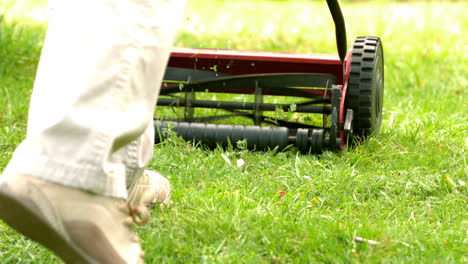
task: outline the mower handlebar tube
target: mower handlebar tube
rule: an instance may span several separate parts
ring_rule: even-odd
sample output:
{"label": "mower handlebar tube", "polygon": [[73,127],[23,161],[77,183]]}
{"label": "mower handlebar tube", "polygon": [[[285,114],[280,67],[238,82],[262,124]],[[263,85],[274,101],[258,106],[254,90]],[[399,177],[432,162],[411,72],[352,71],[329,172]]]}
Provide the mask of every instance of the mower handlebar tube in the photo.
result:
{"label": "mower handlebar tube", "polygon": [[336,41],[338,53],[340,58],[340,60],[343,64],[347,53],[347,43],[345,23],[343,15],[340,7],[337,0],[327,0],[327,3],[333,19],[335,26]]}

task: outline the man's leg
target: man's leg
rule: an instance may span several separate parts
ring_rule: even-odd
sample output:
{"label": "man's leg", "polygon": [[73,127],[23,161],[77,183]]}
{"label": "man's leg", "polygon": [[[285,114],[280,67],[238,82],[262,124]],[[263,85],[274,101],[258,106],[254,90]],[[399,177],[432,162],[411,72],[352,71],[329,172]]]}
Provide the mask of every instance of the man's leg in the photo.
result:
{"label": "man's leg", "polygon": [[124,155],[127,169],[128,202],[135,206],[140,205],[144,205],[151,208],[157,203],[161,205],[170,205],[170,196],[171,186],[168,180],[158,172],[152,170],[146,169],[153,155],[155,134],[153,121],[151,121],[144,133],[141,137],[134,141],[122,150],[122,155]]}
{"label": "man's leg", "polygon": [[141,250],[135,236],[128,225],[133,221],[143,222],[139,211],[125,205],[126,191],[127,161],[122,158],[121,151],[141,136],[152,119],[155,101],[177,27],[174,23],[181,18],[183,1],[163,1],[139,0],[127,1],[105,0],[84,0],[80,1],[58,1],[51,19],[31,100],[27,137],[17,150],[0,180],[0,218],[24,234],[52,249],[55,253],[68,262],[78,261],[102,263],[138,263]]}

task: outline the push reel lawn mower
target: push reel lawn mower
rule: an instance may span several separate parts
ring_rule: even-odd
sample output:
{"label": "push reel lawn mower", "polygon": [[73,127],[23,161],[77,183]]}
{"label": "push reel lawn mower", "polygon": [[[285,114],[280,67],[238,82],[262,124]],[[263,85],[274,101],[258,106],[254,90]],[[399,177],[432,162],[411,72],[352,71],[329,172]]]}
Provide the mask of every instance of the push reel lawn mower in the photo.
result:
{"label": "push reel lawn mower", "polygon": [[[155,120],[156,136],[156,144],[167,137],[172,131],[186,140],[194,140],[210,147],[231,145],[235,146],[240,140],[249,149],[255,150],[278,149],[282,150],[294,144],[303,153],[319,153],[325,150],[339,150],[362,140],[378,132],[381,126],[384,85],[384,61],[382,43],[378,37],[358,37],[348,52],[344,19],[337,0],[326,0],[335,24],[337,50],[340,57],[321,55],[312,55],[277,52],[177,48],[172,52],[158,101],[158,115]],[[171,114],[174,118],[163,117]],[[231,120],[226,124],[226,119]]]}

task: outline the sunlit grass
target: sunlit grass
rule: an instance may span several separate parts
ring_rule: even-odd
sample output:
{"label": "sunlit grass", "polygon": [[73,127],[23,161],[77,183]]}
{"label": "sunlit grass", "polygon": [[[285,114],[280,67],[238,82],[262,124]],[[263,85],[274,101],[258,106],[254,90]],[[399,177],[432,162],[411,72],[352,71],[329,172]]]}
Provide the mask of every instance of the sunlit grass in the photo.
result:
{"label": "sunlit grass", "polygon": [[[347,19],[348,38],[350,42],[358,35],[376,35],[382,37],[385,53],[385,95],[383,128],[381,134],[355,148],[339,153],[327,152],[320,156],[301,155],[294,151],[253,153],[246,150],[218,149],[212,151],[172,138],[155,148],[155,157],[150,167],[159,170],[169,177],[174,187],[172,208],[153,210],[151,224],[137,230],[143,239],[148,263],[466,263],[467,197],[467,166],[468,128],[466,96],[468,69],[467,4],[463,3],[415,4],[343,4],[343,10]],[[306,1],[190,1],[186,14],[186,25],[177,42],[177,46],[191,47],[272,50],[311,53],[335,53],[333,25],[324,3]],[[10,22],[0,24],[0,172],[5,167],[14,149],[25,135],[28,103],[45,27],[41,19],[46,12],[44,1],[24,1],[21,8],[7,9]],[[2,224],[0,228],[0,263],[56,263],[49,252],[22,238]],[[377,246],[354,242],[356,236],[379,241]]]}

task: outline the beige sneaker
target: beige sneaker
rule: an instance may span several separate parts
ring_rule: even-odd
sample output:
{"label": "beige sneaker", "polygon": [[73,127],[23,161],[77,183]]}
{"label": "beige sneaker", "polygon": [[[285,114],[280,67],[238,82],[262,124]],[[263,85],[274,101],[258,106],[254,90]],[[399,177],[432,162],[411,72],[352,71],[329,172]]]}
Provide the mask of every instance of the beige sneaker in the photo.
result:
{"label": "beige sneaker", "polygon": [[134,206],[144,205],[152,209],[156,203],[158,203],[163,206],[166,206],[170,204],[170,196],[171,186],[169,181],[159,173],[152,170],[146,169],[143,173],[143,175],[139,177],[135,184],[129,188],[128,193],[128,203]]}
{"label": "beige sneaker", "polygon": [[137,236],[132,230],[132,222],[143,224],[149,219],[147,208],[143,206],[132,208],[122,199],[95,195],[81,190],[72,188],[24,175],[16,175],[0,185],[0,218],[12,227],[24,235],[38,242],[51,250],[66,263],[100,263],[144,263],[143,254]]}

